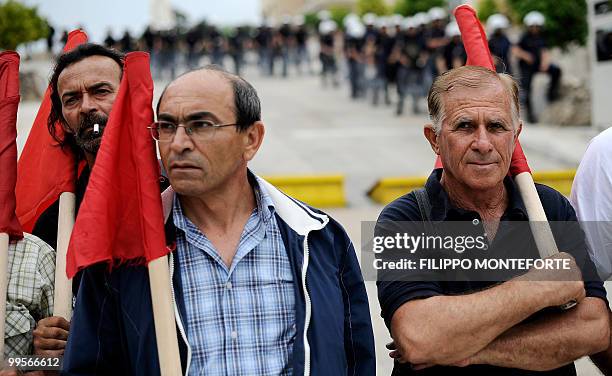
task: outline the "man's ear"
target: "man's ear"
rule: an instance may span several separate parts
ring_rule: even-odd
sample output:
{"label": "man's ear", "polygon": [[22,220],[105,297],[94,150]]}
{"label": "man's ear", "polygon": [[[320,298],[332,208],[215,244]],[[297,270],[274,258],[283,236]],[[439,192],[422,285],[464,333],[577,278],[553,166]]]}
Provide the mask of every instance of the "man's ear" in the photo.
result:
{"label": "man's ear", "polygon": [[425,137],[428,141],[433,151],[438,155],[440,154],[439,152],[438,135],[437,135],[435,130],[434,129],[433,124],[426,124],[423,131]]}
{"label": "man's ear", "polygon": [[515,142],[517,141],[520,134],[522,130],[523,125],[522,121],[519,121],[519,124],[517,130],[515,132],[515,137],[514,135],[515,141]]}
{"label": "man's ear", "polygon": [[244,151],[243,155],[245,160],[247,162],[253,159],[262,143],[265,133],[265,127],[262,121],[257,121],[244,131]]}

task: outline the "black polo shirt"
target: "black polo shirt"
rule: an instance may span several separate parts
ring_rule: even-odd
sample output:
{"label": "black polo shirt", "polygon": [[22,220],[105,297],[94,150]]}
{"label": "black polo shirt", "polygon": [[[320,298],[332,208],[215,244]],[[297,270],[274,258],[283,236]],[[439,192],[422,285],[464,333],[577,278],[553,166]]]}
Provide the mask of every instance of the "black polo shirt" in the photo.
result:
{"label": "black polo shirt", "polygon": [[[402,305],[408,301],[442,295],[464,294],[481,290],[498,283],[497,281],[462,281],[377,281],[378,296],[382,311],[381,315],[389,328],[393,313]],[[437,366],[420,371],[413,371],[410,366],[396,363],[393,375],[545,375],[576,375],[575,366],[571,364],[549,372],[536,372],[483,365],[475,365],[462,368]],[[432,172],[425,185],[431,206],[430,218],[433,222],[446,221],[472,221],[481,219],[477,212],[465,210],[454,206],[440,183],[442,168]],[[573,255],[582,269],[587,296],[600,298],[607,302],[605,288],[597,276],[594,265],[587,254],[583,233],[578,242],[576,236],[568,237],[553,228],[553,233],[559,249],[567,252]],[[577,221],[576,214],[568,200],[558,192],[547,186],[536,184],[536,188],[549,221],[570,222]],[[422,220],[415,194],[412,192],[391,202],[381,213],[377,223],[394,222],[416,222]],[[526,210],[514,181],[508,177],[504,182],[508,192],[509,204],[500,221],[528,221]],[[525,244],[532,244],[525,252],[531,252],[532,256],[539,257],[532,237],[526,237]],[[498,232],[492,244],[503,243],[503,234]]]}

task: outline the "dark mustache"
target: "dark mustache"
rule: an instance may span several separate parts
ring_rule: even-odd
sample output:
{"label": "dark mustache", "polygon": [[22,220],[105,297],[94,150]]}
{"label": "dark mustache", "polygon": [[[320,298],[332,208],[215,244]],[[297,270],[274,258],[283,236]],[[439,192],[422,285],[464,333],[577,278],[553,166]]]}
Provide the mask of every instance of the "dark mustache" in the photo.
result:
{"label": "dark mustache", "polygon": [[[108,117],[98,114],[87,114],[81,119],[78,135],[81,138],[87,138],[92,139],[96,138],[101,135],[108,121]],[[90,133],[89,135],[84,134],[89,130],[93,128],[95,124],[99,124],[99,134]]]}

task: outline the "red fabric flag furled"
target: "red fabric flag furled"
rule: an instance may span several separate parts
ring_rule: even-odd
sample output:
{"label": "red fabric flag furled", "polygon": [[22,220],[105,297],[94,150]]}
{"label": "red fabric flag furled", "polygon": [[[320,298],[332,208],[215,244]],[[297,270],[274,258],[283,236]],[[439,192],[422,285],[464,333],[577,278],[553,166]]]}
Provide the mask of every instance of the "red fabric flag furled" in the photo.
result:
{"label": "red fabric flag furled", "polygon": [[[39,216],[52,204],[57,200],[62,192],[74,192],[77,177],[75,156],[68,150],[62,150],[48,132],[47,121],[51,110],[50,87],[45,93],[17,166],[17,183],[16,187],[17,205],[17,215],[26,232],[31,232]],[[67,42],[64,48],[64,52],[71,50],[77,46],[87,42],[87,34],[80,30],[74,30],[69,34]],[[64,134],[62,126],[58,122],[55,126],[57,135],[62,138]]]}
{"label": "red fabric flag furled", "polygon": [[[478,19],[475,11],[470,5],[461,5],[456,8],[454,12],[455,17],[460,30],[462,39],[467,56],[467,65],[476,66],[481,66],[489,69],[495,72],[495,66],[488,46],[488,42],[482,25]],[[515,148],[512,157],[510,169],[510,175],[515,176],[523,172],[531,172],[519,141],[517,140]],[[439,155],[435,164],[435,168],[442,168],[442,163]]]}
{"label": "red fabric flag furled", "polygon": [[67,258],[67,274],[70,279],[81,269],[98,262],[108,262],[111,266],[128,261],[135,264],[145,263],[165,255],[171,251],[166,247],[159,182],[159,167],[155,153],[154,142],[147,128],[153,121],[152,99],[153,95],[153,83],[150,71],[148,54],[134,51],[126,56],[121,84],[107,124],[86,191],[71,237]]}
{"label": "red fabric flag furled", "polygon": [[489,69],[495,72],[495,67],[488,45],[487,37],[481,24],[477,17],[476,12],[473,8],[467,5],[463,5],[456,8],[454,12],[455,18],[460,30],[462,39],[467,56],[467,60],[466,65],[471,66],[481,66]]}
{"label": "red fabric flag furled", "polygon": [[17,176],[17,154],[16,137],[17,133],[16,126],[18,105],[20,100],[19,89],[19,65],[20,59],[18,53],[11,51],[0,52],[0,169],[2,178],[0,180],[0,222],[0,233],[7,233],[11,239],[19,239],[23,237],[22,229],[15,213],[16,204],[15,187]]}

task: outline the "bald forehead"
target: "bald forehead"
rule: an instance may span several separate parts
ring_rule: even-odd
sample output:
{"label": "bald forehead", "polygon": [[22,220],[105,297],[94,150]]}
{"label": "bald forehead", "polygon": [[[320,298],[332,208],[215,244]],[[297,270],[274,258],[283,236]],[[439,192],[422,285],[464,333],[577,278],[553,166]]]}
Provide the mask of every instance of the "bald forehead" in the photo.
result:
{"label": "bald forehead", "polygon": [[164,100],[167,96],[180,95],[198,95],[206,92],[210,93],[211,92],[220,95],[232,93],[231,83],[223,75],[218,72],[207,70],[199,70],[185,73],[169,84],[164,93]]}
{"label": "bald forehead", "polygon": [[197,112],[206,111],[214,114],[220,120],[227,122],[235,121],[234,107],[234,95],[233,88],[230,81],[218,72],[206,70],[198,70],[182,75],[168,85],[162,95],[158,104],[158,116],[163,114],[170,115],[179,118],[193,112]]}

